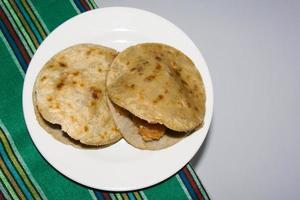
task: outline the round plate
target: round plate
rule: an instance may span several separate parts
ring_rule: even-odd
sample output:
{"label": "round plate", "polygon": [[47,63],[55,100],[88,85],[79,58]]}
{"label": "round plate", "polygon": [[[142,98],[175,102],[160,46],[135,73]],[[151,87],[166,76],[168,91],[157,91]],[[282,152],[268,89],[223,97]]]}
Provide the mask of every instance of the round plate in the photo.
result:
{"label": "round plate", "polygon": [[[58,27],[45,39],[36,52],[32,59],[26,74],[23,91],[23,109],[27,126],[31,137],[37,148],[43,156],[53,167],[66,176],[77,182],[93,188],[114,191],[126,191],[139,189],[153,185],[166,179],[181,169],[184,165],[188,163],[198,150],[205,138],[211,121],[213,109],[213,90],[210,75],[206,64],[201,54],[195,45],[187,35],[172,23],[161,17],[150,12],[132,8],[118,7],[110,7],[93,10],[74,17],[70,19]],[[103,149],[77,149],[69,145],[62,144],[46,133],[44,129],[40,126],[35,117],[32,97],[33,86],[38,73],[44,65],[53,55],[67,47],[80,43],[94,43],[104,45],[121,51],[127,47],[135,44],[145,42],[156,42],[168,44],[180,50],[190,57],[193,61],[202,75],[205,87],[207,97],[206,102],[206,113],[203,127],[178,143],[166,149],[155,151],[139,150],[126,143],[123,139],[115,144]]]}

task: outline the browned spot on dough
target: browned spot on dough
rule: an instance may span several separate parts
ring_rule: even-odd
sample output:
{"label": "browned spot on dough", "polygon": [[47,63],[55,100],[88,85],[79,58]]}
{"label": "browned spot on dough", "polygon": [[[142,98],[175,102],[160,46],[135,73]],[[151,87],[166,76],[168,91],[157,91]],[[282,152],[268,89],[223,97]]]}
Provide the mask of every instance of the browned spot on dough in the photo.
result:
{"label": "browned spot on dough", "polygon": [[129,70],[132,72],[134,71],[141,72],[145,69],[144,68],[143,66],[136,66],[138,67],[134,67]]}
{"label": "browned spot on dough", "polygon": [[199,111],[198,107],[195,106],[195,110],[198,111]]}
{"label": "browned spot on dough", "polygon": [[86,55],[89,56],[92,52],[91,48],[90,50],[86,51]]}
{"label": "browned spot on dough", "polygon": [[131,62],[127,61],[126,65],[129,65],[130,63]]}
{"label": "browned spot on dough", "polygon": [[114,127],[110,129],[112,130],[110,131],[118,131],[118,129]]}
{"label": "browned spot on dough", "polygon": [[187,105],[190,109],[191,108],[191,104],[188,102],[187,101]]}
{"label": "browned spot on dough", "polygon": [[173,61],[171,64],[174,68],[176,66],[176,62]]}
{"label": "browned spot on dough", "polygon": [[45,77],[44,75],[41,79],[42,82],[47,79],[46,75]]}
{"label": "browned spot on dough", "polygon": [[47,99],[47,101],[51,102],[53,100],[51,96],[48,96]]}
{"label": "browned spot on dough", "polygon": [[130,87],[130,88],[134,89],[135,88],[135,84],[131,84]]}
{"label": "browned spot on dough", "polygon": [[156,70],[160,70],[162,67],[158,62],[155,68]]}
{"label": "browned spot on dough", "polygon": [[155,79],[155,75],[150,75],[148,76],[143,80],[148,81],[153,81],[151,80]]}
{"label": "browned spot on dough", "polygon": [[164,96],[160,94],[160,95],[157,96],[153,101],[153,103],[157,103],[163,99],[164,97]]}
{"label": "browned spot on dough", "polygon": [[179,71],[175,70],[174,70],[177,75],[180,76],[181,75]]}
{"label": "browned spot on dough", "polygon": [[77,84],[77,81],[72,81],[72,82],[74,85]]}
{"label": "browned spot on dough", "polygon": [[84,87],[84,83],[80,83],[80,87]]}
{"label": "browned spot on dough", "polygon": [[96,102],[95,101],[91,101],[90,105],[93,106],[97,105],[96,104]]}
{"label": "browned spot on dough", "polygon": [[85,125],[84,127],[84,131],[87,132],[89,130],[88,126]]}
{"label": "browned spot on dough", "polygon": [[161,57],[157,56],[155,56],[155,59],[159,61],[161,61]]}
{"label": "browned spot on dough", "polygon": [[90,90],[93,98],[95,99],[99,99],[101,92],[101,90],[95,87],[90,87]]}
{"label": "browned spot on dough", "polygon": [[184,85],[188,85],[186,81],[185,80],[181,80],[181,81]]}
{"label": "browned spot on dough", "polygon": [[134,67],[130,69],[131,72],[135,71],[137,68]]}
{"label": "browned spot on dough", "polygon": [[99,67],[98,72],[102,72],[102,68],[101,70]]}
{"label": "browned spot on dough", "polygon": [[52,64],[47,67],[49,68],[53,68],[55,66]]}
{"label": "browned spot on dough", "polygon": [[59,66],[62,67],[67,67],[67,64],[63,62],[59,62]]}
{"label": "browned spot on dough", "polygon": [[166,95],[168,93],[168,89],[165,89],[164,92]]}
{"label": "browned spot on dough", "polygon": [[60,90],[64,85],[64,80],[62,79],[56,86],[56,88]]}
{"label": "browned spot on dough", "polygon": [[182,70],[182,68],[177,68],[176,70],[180,73]]}
{"label": "browned spot on dough", "polygon": [[74,76],[78,76],[80,73],[81,72],[77,71],[72,73]]}
{"label": "browned spot on dough", "polygon": [[56,109],[59,109],[60,107],[59,103],[56,103],[55,106]]}

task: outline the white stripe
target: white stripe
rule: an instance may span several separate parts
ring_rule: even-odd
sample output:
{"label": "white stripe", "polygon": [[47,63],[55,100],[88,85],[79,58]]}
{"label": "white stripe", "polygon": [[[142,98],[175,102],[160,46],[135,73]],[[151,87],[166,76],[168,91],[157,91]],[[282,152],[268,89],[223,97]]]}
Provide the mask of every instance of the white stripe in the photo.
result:
{"label": "white stripe", "polygon": [[26,173],[30,179],[34,186],[38,191],[42,198],[43,199],[47,199],[47,198],[43,192],[39,185],[34,178],[31,173],[27,166],[20,155],[17,149],[13,140],[10,135],[8,130],[6,128],[1,119],[0,120],[0,125],[8,139],[9,139],[10,144],[13,150],[15,155],[22,166],[25,169]]}
{"label": "white stripe", "polygon": [[78,14],[82,13],[80,11],[73,1],[74,0],[69,0],[71,4],[74,8]]}
{"label": "white stripe", "polygon": [[5,6],[4,6],[2,2],[0,2],[0,4],[9,20],[11,23],[14,29],[22,42],[23,45],[27,51],[31,58],[33,54],[33,52],[32,51],[26,42],[23,35],[20,33],[19,29],[16,25],[10,14],[7,10]]}
{"label": "white stripe", "polygon": [[3,34],[1,30],[0,35],[0,36],[5,44],[5,45],[7,48],[11,56],[17,67],[23,78],[24,78],[25,74],[16,57],[14,53],[9,45],[6,40],[6,39]]}
{"label": "white stripe", "polygon": [[0,183],[0,189],[6,200],[11,200],[10,196],[9,196],[1,182]]}
{"label": "white stripe", "polygon": [[203,189],[196,175],[193,170],[192,170],[190,165],[187,165],[187,167],[189,170],[192,176],[195,181],[197,186],[198,186],[200,190],[202,195],[204,195],[204,199],[209,199],[207,195],[206,194],[206,193]]}
{"label": "white stripe", "polygon": [[93,193],[93,190],[88,189],[89,192],[93,200],[97,200],[97,196],[96,198],[94,191]]}
{"label": "white stripe", "polygon": [[42,19],[38,13],[33,5],[30,0],[27,0],[27,2],[30,6],[30,7],[38,19],[38,20],[44,29],[46,33],[47,36],[50,32]]}
{"label": "white stripe", "polygon": [[192,200],[192,198],[189,193],[186,187],[182,181],[179,175],[177,173],[176,177],[181,187],[186,195],[188,199]]}

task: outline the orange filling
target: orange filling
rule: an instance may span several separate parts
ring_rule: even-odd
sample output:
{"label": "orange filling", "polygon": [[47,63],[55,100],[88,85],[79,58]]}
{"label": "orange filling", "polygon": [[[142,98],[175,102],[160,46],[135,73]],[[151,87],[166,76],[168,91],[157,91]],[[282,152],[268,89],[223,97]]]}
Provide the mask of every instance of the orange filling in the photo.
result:
{"label": "orange filling", "polygon": [[139,130],[138,131],[138,132],[142,137],[143,140],[147,142],[155,140],[158,140],[165,134],[166,128],[165,126],[158,124],[151,124],[136,117],[134,117],[133,120],[137,126]]}
{"label": "orange filling", "polygon": [[144,141],[147,141],[158,140],[164,135],[165,131],[165,126],[157,124],[147,124],[146,126],[142,125],[139,126],[139,133],[142,137]]}

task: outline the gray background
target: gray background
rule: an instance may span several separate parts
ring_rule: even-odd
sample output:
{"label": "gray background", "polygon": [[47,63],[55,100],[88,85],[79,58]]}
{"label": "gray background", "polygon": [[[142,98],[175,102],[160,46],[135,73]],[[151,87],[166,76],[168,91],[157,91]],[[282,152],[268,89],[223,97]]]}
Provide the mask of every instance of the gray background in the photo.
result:
{"label": "gray background", "polygon": [[171,21],[185,31],[197,45],[207,62],[213,80],[215,99],[215,109],[213,121],[209,134],[200,151],[193,159],[192,163],[213,200],[215,199],[300,199],[300,163],[299,159],[300,145],[300,103],[300,1],[292,1],[284,0],[280,1],[254,0],[245,1],[203,0],[192,1],[156,0],[118,0],[98,0],[100,7],[113,6],[129,6],[149,10]]}

